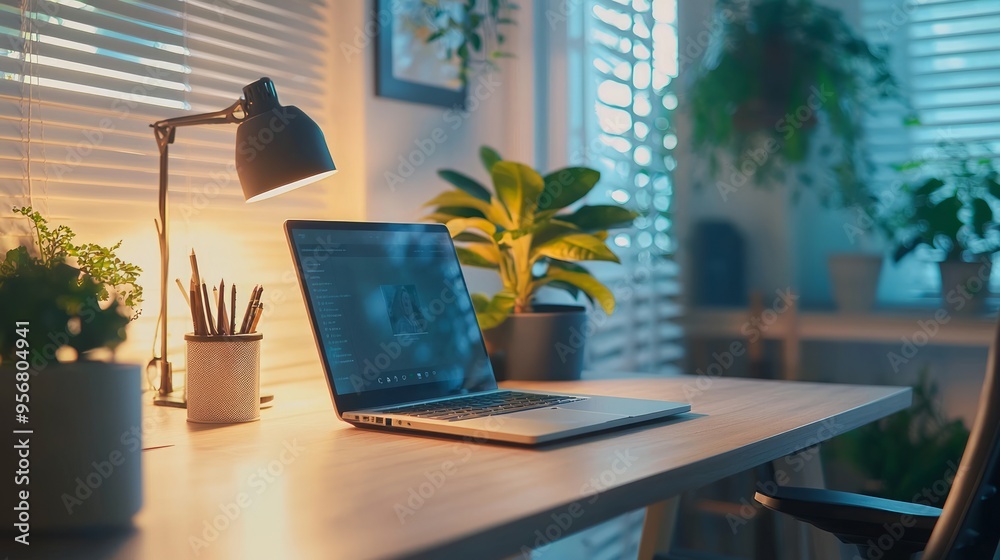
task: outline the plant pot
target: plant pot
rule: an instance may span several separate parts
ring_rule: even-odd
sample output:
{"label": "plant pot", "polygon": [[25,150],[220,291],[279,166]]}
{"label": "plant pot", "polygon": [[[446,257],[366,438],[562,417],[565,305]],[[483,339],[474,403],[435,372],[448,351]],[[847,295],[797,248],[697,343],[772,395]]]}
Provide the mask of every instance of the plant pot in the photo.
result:
{"label": "plant pot", "polygon": [[834,300],[839,310],[851,312],[866,312],[871,310],[875,304],[880,275],[883,264],[883,257],[879,255],[841,253],[828,256],[828,264]]}
{"label": "plant pot", "polygon": [[982,313],[984,304],[989,292],[989,280],[992,268],[992,261],[988,259],[983,261],[974,262],[952,261],[938,262],[941,276],[941,292],[943,307],[950,312],[965,315],[974,315]]}
{"label": "plant pot", "polygon": [[[13,407],[15,390],[15,363],[6,363],[2,369],[3,386],[0,390],[8,419],[4,464],[13,470],[19,461],[28,461],[28,486],[13,476],[5,477],[3,504],[21,504],[21,492],[27,490],[28,520],[32,539],[38,533],[71,532],[127,528],[142,505],[141,434],[142,426],[142,378],[140,365],[96,362],[80,362],[69,364],[52,363],[30,374],[28,423],[16,423]],[[27,443],[26,458],[19,458],[19,443]],[[14,434],[11,430],[32,430],[31,434]],[[15,536],[21,532],[15,524]]]}
{"label": "plant pot", "polygon": [[499,380],[573,380],[581,378],[584,360],[588,313],[585,307],[562,305],[536,305],[532,313],[511,314],[501,325],[483,332],[493,368]]}

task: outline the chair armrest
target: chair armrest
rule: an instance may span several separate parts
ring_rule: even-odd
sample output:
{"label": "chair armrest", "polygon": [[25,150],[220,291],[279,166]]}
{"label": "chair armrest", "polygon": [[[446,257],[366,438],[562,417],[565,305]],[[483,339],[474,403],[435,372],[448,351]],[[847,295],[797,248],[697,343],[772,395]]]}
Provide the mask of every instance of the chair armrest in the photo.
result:
{"label": "chair armrest", "polygon": [[866,544],[869,539],[877,539],[885,535],[894,540],[914,544],[925,545],[942,510],[934,507],[824,489],[785,487],[778,487],[777,491],[769,494],[755,493],[755,499],[765,507],[792,516],[835,534],[845,543]]}

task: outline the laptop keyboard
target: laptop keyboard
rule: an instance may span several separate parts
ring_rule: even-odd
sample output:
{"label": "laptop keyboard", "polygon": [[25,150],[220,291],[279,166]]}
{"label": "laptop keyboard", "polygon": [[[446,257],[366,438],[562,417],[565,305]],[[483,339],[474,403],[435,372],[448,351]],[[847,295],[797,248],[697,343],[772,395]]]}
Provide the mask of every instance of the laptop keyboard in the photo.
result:
{"label": "laptop keyboard", "polygon": [[504,414],[584,400],[580,397],[503,391],[494,393],[457,398],[444,401],[382,409],[378,412],[449,421],[455,421]]}

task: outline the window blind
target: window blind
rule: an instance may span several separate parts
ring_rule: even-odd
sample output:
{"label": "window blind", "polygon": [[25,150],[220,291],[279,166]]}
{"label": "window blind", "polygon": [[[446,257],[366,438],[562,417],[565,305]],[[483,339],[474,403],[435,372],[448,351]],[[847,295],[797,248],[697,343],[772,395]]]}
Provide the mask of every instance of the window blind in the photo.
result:
{"label": "window blind", "polygon": [[[897,188],[901,177],[891,166],[915,159],[935,159],[945,157],[935,146],[942,141],[981,144],[1000,154],[1000,4],[993,0],[929,0],[901,3],[890,0],[861,0],[862,28],[868,42],[889,46],[893,71],[908,99],[909,107],[899,103],[885,102],[875,105],[868,119],[867,132],[871,158],[876,165],[874,184],[887,188]],[[932,264],[912,258],[886,270],[885,290],[879,296],[888,300],[911,300],[923,297],[936,297],[939,280],[936,269]],[[911,110],[921,121],[919,126],[903,126],[903,118]],[[995,276],[993,282],[995,291],[999,287]]]}
{"label": "window blind", "polygon": [[583,32],[586,38],[584,53],[584,159],[602,172],[601,188],[590,195],[590,204],[621,204],[640,213],[632,229],[611,233],[610,243],[622,259],[623,267],[593,267],[594,272],[614,291],[618,305],[615,313],[597,325],[589,343],[590,368],[660,372],[674,365],[682,355],[680,327],[672,321],[679,315],[677,267],[672,255],[670,207],[673,187],[671,173],[676,163],[671,153],[677,142],[671,114],[677,105],[677,97],[669,91],[678,69],[678,57],[675,0],[588,0]]}
{"label": "window blind", "polygon": [[[325,0],[289,0],[276,4],[253,0],[226,1],[208,0],[3,0],[0,11],[0,240],[3,249],[26,242],[27,225],[9,212],[11,206],[31,204],[52,222],[71,226],[83,241],[110,244],[124,239],[121,256],[142,266],[146,299],[142,316],[130,326],[128,343],[119,351],[119,359],[144,363],[151,356],[159,290],[159,258],[153,221],[157,213],[158,153],[149,124],[160,119],[227,108],[242,94],[242,87],[263,76],[274,79],[282,104],[299,106],[325,130],[331,131],[326,65],[332,50]],[[281,226],[285,218],[334,218],[333,178],[256,204],[245,204],[234,166],[236,125],[179,128],[170,151],[169,219],[171,231],[171,283],[178,277],[186,287],[189,276],[188,253],[196,249],[203,278],[236,286],[244,303],[255,283],[264,284],[263,367],[265,382],[277,380],[278,372],[318,363]],[[191,318],[176,286],[169,286],[170,359],[178,371],[184,368],[183,333],[191,331]]]}

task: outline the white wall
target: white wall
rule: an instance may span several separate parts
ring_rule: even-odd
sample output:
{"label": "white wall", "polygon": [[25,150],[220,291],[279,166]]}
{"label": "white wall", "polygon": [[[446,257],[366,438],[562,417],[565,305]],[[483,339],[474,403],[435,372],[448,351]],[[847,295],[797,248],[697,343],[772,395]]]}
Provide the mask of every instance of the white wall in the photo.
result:
{"label": "white wall", "polygon": [[[504,157],[533,163],[534,101],[532,74],[534,67],[532,2],[520,2],[517,26],[509,29],[508,43],[516,58],[504,63],[500,71],[472,79],[466,111],[377,97],[375,91],[375,44],[377,40],[371,21],[376,17],[374,0],[337,4],[335,38],[340,54],[334,78],[337,84],[333,91],[344,99],[334,134],[348,144],[337,162],[344,169],[351,167],[351,179],[363,193],[364,219],[375,221],[416,222],[426,213],[422,205],[437,193],[450,187],[436,176],[440,168],[453,168],[489,182],[477,156],[480,146],[489,145],[499,150]],[[496,288],[494,275],[475,270],[466,272],[472,291],[490,291]]]}

